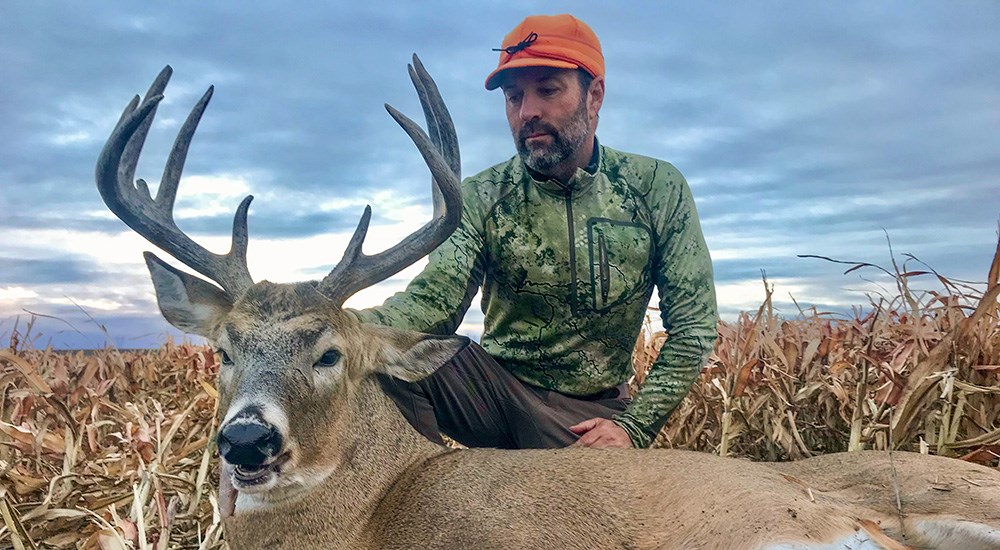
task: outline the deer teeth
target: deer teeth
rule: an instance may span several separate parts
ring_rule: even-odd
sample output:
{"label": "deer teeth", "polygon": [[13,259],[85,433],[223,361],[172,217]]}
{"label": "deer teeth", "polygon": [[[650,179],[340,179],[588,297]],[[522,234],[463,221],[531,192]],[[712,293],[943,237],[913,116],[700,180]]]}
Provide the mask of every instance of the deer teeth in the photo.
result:
{"label": "deer teeth", "polygon": [[269,469],[266,467],[261,467],[253,468],[255,467],[235,466],[235,475],[243,481],[255,481],[265,476],[269,473]]}

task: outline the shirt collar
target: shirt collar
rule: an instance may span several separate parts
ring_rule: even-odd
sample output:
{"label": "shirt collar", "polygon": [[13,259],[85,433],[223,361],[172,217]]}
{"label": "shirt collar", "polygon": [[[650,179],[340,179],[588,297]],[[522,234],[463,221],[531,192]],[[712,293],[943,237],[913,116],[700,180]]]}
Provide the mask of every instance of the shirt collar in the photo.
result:
{"label": "shirt collar", "polygon": [[584,192],[591,187],[599,168],[601,159],[601,148],[596,135],[593,144],[593,152],[589,164],[584,168],[578,168],[573,176],[565,184],[538,172],[525,165],[526,172],[539,187],[550,193],[564,195],[571,192],[576,193]]}

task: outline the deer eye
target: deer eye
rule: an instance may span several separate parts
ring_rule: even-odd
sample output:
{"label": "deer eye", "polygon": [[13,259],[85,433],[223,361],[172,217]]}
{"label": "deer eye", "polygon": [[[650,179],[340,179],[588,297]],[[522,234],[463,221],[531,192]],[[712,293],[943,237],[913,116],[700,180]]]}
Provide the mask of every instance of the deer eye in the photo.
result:
{"label": "deer eye", "polygon": [[226,351],[217,348],[216,353],[220,358],[222,365],[232,365],[233,363]]}
{"label": "deer eye", "polygon": [[316,363],[316,367],[331,367],[336,365],[339,361],[341,356],[340,352],[335,349],[330,349],[325,352]]}

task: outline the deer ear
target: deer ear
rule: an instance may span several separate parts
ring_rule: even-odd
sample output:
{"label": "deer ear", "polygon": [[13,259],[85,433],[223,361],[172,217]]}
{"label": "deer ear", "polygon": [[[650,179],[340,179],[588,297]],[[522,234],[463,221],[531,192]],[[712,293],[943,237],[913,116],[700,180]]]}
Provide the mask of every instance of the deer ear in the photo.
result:
{"label": "deer ear", "polygon": [[213,330],[232,308],[232,301],[222,290],[203,280],[180,271],[167,264],[150,252],[145,252],[144,256],[153,282],[159,307],[163,315],[169,323],[180,330],[210,339],[214,339]]}
{"label": "deer ear", "polygon": [[397,330],[386,327],[378,327],[392,344],[375,371],[409,382],[415,382],[430,375],[460,351],[469,345],[470,339],[464,336],[438,336]]}

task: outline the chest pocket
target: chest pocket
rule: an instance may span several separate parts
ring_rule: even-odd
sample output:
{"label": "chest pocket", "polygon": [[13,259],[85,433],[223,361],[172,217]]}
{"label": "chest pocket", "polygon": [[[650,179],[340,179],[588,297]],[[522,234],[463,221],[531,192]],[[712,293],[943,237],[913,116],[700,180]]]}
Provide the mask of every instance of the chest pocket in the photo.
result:
{"label": "chest pocket", "polygon": [[647,289],[650,279],[650,259],[652,248],[652,238],[648,228],[639,224],[600,218],[591,218],[588,222],[588,235],[591,290],[591,305],[596,310],[607,309]]}

